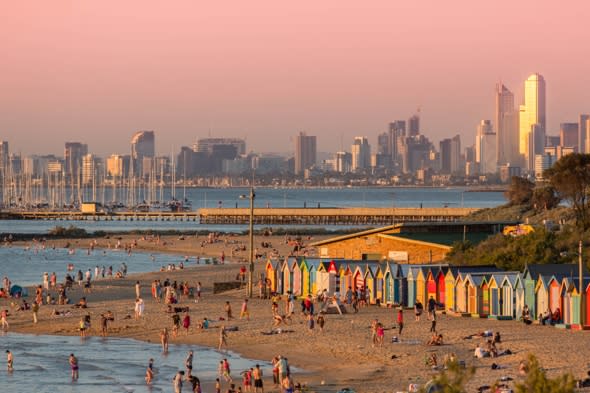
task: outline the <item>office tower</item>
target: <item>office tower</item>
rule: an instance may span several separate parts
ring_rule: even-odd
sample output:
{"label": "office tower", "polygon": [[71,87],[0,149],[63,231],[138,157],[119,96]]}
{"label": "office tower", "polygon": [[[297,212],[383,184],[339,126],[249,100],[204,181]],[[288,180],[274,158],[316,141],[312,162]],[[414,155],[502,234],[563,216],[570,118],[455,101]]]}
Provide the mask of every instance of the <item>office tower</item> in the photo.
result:
{"label": "office tower", "polygon": [[238,138],[199,138],[193,146],[193,150],[196,152],[203,152],[210,153],[213,151],[213,147],[217,145],[230,145],[235,147],[237,154],[241,156],[246,154],[246,143],[244,139]]}
{"label": "office tower", "polygon": [[514,103],[514,94],[504,85],[500,83],[496,85],[495,98],[495,119],[497,155],[497,165],[503,165],[510,163],[515,163],[519,161],[518,150],[519,138],[517,128],[517,118]]}
{"label": "office tower", "polygon": [[106,159],[106,172],[107,176],[115,178],[119,178],[126,177],[129,171],[130,155],[121,155],[113,154]]}
{"label": "office tower", "polygon": [[78,185],[80,182],[82,160],[85,155],[88,154],[88,145],[77,142],[66,142],[65,145],[64,159],[66,180],[71,186]]}
{"label": "office tower", "polygon": [[448,174],[456,173],[460,171],[461,155],[461,151],[460,136],[456,135],[455,137],[443,139],[440,143],[440,169],[441,173]]}
{"label": "office tower", "polygon": [[546,128],[546,86],[544,77],[537,73],[532,75],[525,81],[524,98],[524,104],[520,105],[519,120],[519,152],[523,160],[524,168],[529,171],[534,171],[534,155],[543,153]]}
{"label": "office tower", "polygon": [[132,177],[139,177],[144,176],[143,165],[145,157],[152,158],[155,156],[155,136],[154,131],[138,131],[133,136],[131,140],[131,165]]}
{"label": "office tower", "polygon": [[399,157],[402,172],[406,174],[413,173],[418,170],[429,168],[431,163],[432,143],[423,135],[419,135],[414,137],[399,137]]}
{"label": "office tower", "polygon": [[545,135],[545,146],[548,147],[559,146],[560,144],[560,136]]}
{"label": "office tower", "polygon": [[483,174],[496,173],[497,171],[497,156],[496,135],[493,131],[490,120],[481,120],[480,124],[478,125],[476,137],[476,142],[475,146],[476,154],[475,160],[478,164],[479,168],[479,173]]}
{"label": "office tower", "polygon": [[590,120],[590,115],[586,114],[581,114],[579,117],[579,138],[578,145],[580,153],[590,153],[589,142],[590,142],[590,138],[588,134],[589,130],[588,125],[588,120]]}
{"label": "office tower", "polygon": [[579,128],[578,123],[560,123],[560,146],[565,147],[573,147],[576,151],[580,151],[580,146],[578,145],[579,141]]}
{"label": "office tower", "polygon": [[392,163],[394,166],[399,163],[399,145],[402,138],[406,136],[406,122],[403,120],[397,120],[389,123],[389,147]]}
{"label": "office tower", "polygon": [[335,170],[340,173],[348,173],[351,171],[352,161],[352,157],[351,153],[346,152],[342,151],[340,151],[336,153],[335,162],[336,160],[335,166]]}
{"label": "office tower", "polygon": [[0,173],[3,175],[5,171],[6,171],[8,167],[9,151],[9,145],[7,141],[0,141]]}
{"label": "office tower", "polygon": [[95,184],[97,179],[98,171],[98,158],[92,154],[88,154],[83,157],[82,162],[82,185],[88,185]]}
{"label": "office tower", "polygon": [[370,163],[371,151],[370,146],[366,137],[355,137],[353,145],[351,146],[352,164],[352,171],[361,171],[370,167]]}
{"label": "office tower", "polygon": [[385,156],[391,156],[391,147],[389,139],[389,134],[384,132],[384,133],[379,134],[377,138],[377,154],[379,154]]}
{"label": "office tower", "polygon": [[419,114],[416,114],[409,118],[408,121],[407,135],[410,136],[415,136],[419,134],[420,134],[420,119]]}
{"label": "office tower", "polygon": [[316,136],[308,136],[305,132],[301,132],[296,136],[295,155],[295,175],[303,175],[305,170],[313,166],[316,162],[317,151],[316,148]]}

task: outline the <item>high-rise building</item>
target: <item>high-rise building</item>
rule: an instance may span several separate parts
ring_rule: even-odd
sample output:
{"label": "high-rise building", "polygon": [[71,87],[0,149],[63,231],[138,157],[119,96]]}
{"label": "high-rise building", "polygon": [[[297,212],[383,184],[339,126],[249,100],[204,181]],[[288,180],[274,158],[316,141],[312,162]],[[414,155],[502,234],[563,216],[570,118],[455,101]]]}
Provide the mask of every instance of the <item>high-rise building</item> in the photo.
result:
{"label": "high-rise building", "polygon": [[230,145],[235,147],[237,154],[241,156],[246,154],[246,143],[244,139],[238,138],[199,138],[193,146],[193,150],[196,152],[212,153],[214,146],[219,145]]}
{"label": "high-rise building", "polygon": [[0,141],[0,174],[4,174],[8,167],[9,157],[9,143],[6,141]]}
{"label": "high-rise building", "polygon": [[514,103],[514,94],[503,84],[499,82],[496,86],[495,97],[495,117],[497,156],[497,165],[503,165],[510,163],[515,163],[519,161],[518,148],[519,140],[517,128],[517,118]]}
{"label": "high-rise building", "polygon": [[584,153],[590,153],[590,145],[589,147],[590,138],[588,134],[589,133],[588,120],[590,120],[590,115],[586,114],[581,114],[579,117],[579,138],[578,142],[579,152]]}
{"label": "high-rise building", "polygon": [[361,171],[370,168],[371,160],[371,151],[370,146],[366,137],[355,137],[353,145],[351,146],[352,164],[352,171]]}
{"label": "high-rise building", "polygon": [[87,185],[96,184],[98,172],[98,158],[92,154],[88,154],[83,157],[82,162],[82,184]]}
{"label": "high-rise building", "polygon": [[384,156],[391,156],[391,147],[389,139],[389,134],[384,132],[384,133],[379,134],[377,138],[377,154],[380,154]]}
{"label": "high-rise building", "polygon": [[524,97],[524,104],[520,105],[519,122],[519,152],[523,159],[525,169],[529,171],[534,171],[534,160],[536,154],[543,154],[546,128],[546,86],[545,81],[542,75],[535,73],[528,78],[525,82]]}
{"label": "high-rise building", "polygon": [[419,135],[412,137],[399,137],[399,159],[401,163],[401,169],[404,174],[413,173],[421,169],[425,169],[430,168],[432,151],[433,151],[432,144],[424,135]]}
{"label": "high-rise building", "polygon": [[88,154],[88,145],[77,142],[66,142],[65,145],[64,160],[66,181],[72,185],[79,184],[81,175],[82,160],[84,156]]}
{"label": "high-rise building", "polygon": [[351,153],[346,152],[342,151],[340,151],[336,153],[335,160],[335,170],[340,173],[347,173],[351,171],[352,161],[352,157]]}
{"label": "high-rise building", "polygon": [[301,132],[296,136],[295,153],[295,174],[299,175],[303,175],[305,170],[313,166],[316,162],[317,151],[316,146],[316,136],[308,136],[305,132]]}
{"label": "high-rise building", "polygon": [[440,169],[441,173],[447,174],[451,174],[456,173],[460,171],[461,155],[461,149],[460,136],[456,135],[455,137],[443,139],[440,143]]}
{"label": "high-rise building", "polygon": [[399,146],[403,139],[406,135],[406,122],[403,120],[397,120],[389,123],[389,147],[392,163],[394,166],[399,163]]}
{"label": "high-rise building", "polygon": [[407,134],[409,136],[416,136],[421,133],[420,132],[420,119],[419,114],[415,114],[408,119],[408,123]]}
{"label": "high-rise building", "polygon": [[579,152],[579,145],[578,147],[579,139],[579,128],[578,123],[560,123],[560,146],[565,147],[572,147]]}
{"label": "high-rise building", "polygon": [[122,178],[127,176],[129,171],[130,155],[121,155],[113,154],[106,159],[106,175],[110,177],[117,178]]}
{"label": "high-rise building", "polygon": [[476,137],[476,142],[475,146],[476,154],[475,160],[478,164],[479,169],[479,173],[483,174],[496,173],[497,171],[497,162],[496,160],[497,156],[496,135],[493,131],[491,121],[489,120],[481,120],[480,124],[478,125]]}
{"label": "high-rise building", "polygon": [[155,136],[154,131],[138,131],[133,136],[131,140],[131,168],[133,177],[139,177],[144,175],[143,166],[145,156],[146,157],[151,158],[155,157]]}

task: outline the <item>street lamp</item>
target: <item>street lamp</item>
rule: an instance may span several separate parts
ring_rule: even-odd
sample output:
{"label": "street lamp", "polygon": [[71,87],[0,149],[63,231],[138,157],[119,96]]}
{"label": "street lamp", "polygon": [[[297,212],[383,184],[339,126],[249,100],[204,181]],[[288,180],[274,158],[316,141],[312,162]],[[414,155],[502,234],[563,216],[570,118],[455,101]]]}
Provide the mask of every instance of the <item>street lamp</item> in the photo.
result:
{"label": "street lamp", "polygon": [[254,207],[254,203],[255,195],[252,183],[250,187],[250,192],[249,196],[243,195],[240,196],[240,199],[244,199],[249,198],[250,202],[249,221],[249,268],[248,283],[247,294],[250,299],[253,295],[253,283],[254,261],[254,240],[253,229]]}

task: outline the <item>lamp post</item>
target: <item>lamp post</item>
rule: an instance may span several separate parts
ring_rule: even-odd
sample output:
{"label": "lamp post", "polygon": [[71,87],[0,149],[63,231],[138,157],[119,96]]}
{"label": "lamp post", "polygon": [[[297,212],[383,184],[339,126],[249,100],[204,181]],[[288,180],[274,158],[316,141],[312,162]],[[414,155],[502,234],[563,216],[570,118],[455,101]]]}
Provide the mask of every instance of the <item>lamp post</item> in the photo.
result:
{"label": "lamp post", "polygon": [[250,187],[250,192],[249,196],[243,195],[240,196],[241,199],[249,198],[250,202],[249,219],[249,268],[248,281],[247,294],[250,299],[253,295],[253,284],[254,262],[254,236],[253,232],[254,210],[254,203],[255,195],[252,183]]}

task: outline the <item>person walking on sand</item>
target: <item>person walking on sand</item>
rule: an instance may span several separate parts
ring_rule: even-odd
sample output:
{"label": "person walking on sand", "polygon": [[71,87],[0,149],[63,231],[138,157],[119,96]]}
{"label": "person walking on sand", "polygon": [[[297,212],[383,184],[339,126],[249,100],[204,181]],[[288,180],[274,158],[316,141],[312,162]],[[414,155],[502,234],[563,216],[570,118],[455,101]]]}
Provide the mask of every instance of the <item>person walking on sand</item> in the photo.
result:
{"label": "person walking on sand", "polygon": [[8,372],[12,372],[14,368],[13,367],[13,355],[11,351],[10,350],[6,350],[7,362],[7,370]]}
{"label": "person walking on sand", "polygon": [[230,366],[228,361],[225,357],[222,362],[223,364],[223,376],[227,382],[233,382],[233,378],[232,380],[230,373],[231,374]]}
{"label": "person walking on sand", "polygon": [[69,357],[69,362],[71,369],[71,373],[72,381],[77,381],[79,377],[79,369],[78,360],[74,355],[72,352]]}
{"label": "person walking on sand", "polygon": [[189,333],[189,332],[191,321],[189,313],[187,312],[184,317],[183,320],[182,324],[186,334],[187,336]]}
{"label": "person walking on sand", "polygon": [[136,280],[135,287],[136,298],[140,298],[141,293],[141,289],[140,282]]}
{"label": "person walking on sand", "polygon": [[164,328],[160,333],[160,339],[162,347],[163,353],[168,353],[169,339],[169,334],[167,328]]}
{"label": "person walking on sand", "polygon": [[263,373],[258,364],[257,363],[255,367],[252,371],[252,377],[254,381],[254,393],[258,393],[259,388],[261,393],[264,393],[263,382]]}
{"label": "person walking on sand", "polygon": [[397,317],[397,322],[399,330],[399,333],[397,334],[401,335],[404,326],[403,315],[403,309],[401,306],[398,310]]}
{"label": "person walking on sand", "polygon": [[244,299],[244,302],[242,303],[240,315],[240,319],[246,317],[247,321],[249,321],[249,316],[248,303],[248,299]]}
{"label": "person walking on sand", "polygon": [[224,324],[223,326],[222,324],[220,328],[219,339],[219,345],[218,350],[221,350],[222,346],[225,346],[227,349],[227,335]]}
{"label": "person walking on sand", "polygon": [[34,301],[32,306],[33,322],[35,324],[37,324],[38,320],[39,303],[36,301]]}

